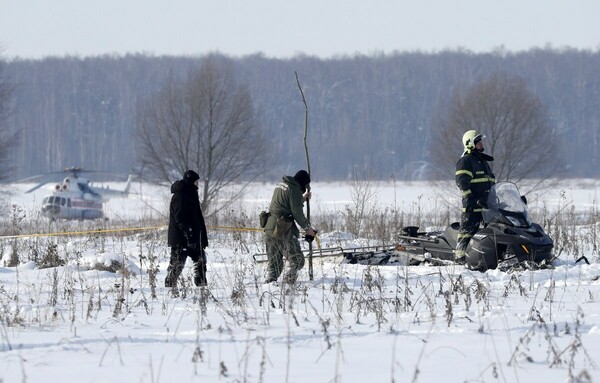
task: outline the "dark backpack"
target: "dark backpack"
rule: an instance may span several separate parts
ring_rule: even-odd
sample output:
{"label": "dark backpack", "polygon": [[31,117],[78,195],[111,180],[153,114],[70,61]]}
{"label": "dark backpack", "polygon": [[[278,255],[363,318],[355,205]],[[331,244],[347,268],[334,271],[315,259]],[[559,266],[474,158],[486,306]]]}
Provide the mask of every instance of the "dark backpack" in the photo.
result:
{"label": "dark backpack", "polygon": [[261,211],[259,215],[259,219],[260,227],[263,228],[266,226],[267,222],[268,219],[271,214],[270,213],[265,211]]}

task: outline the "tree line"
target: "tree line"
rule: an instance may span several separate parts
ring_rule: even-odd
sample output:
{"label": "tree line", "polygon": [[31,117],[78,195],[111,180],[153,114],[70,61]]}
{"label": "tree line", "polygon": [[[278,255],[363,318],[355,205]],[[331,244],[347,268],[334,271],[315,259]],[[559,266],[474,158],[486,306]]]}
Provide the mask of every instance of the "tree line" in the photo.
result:
{"label": "tree line", "polygon": [[[210,58],[219,67],[229,67],[238,85],[246,89],[254,111],[252,122],[265,141],[262,178],[270,180],[305,166],[303,139],[304,107],[295,80],[294,70],[301,78],[309,110],[308,144],[314,180],[348,180],[358,171],[367,171],[376,179],[420,179],[439,176],[439,152],[451,146],[460,157],[460,135],[444,137],[438,132],[445,119],[454,117],[446,112],[457,95],[499,74],[522,84],[521,91],[534,96],[547,117],[547,127],[558,144],[551,149],[560,163],[556,177],[600,177],[600,74],[600,52],[538,49],[520,53],[499,51],[487,54],[475,54],[464,51],[448,51],[431,54],[413,52],[388,55],[352,56],[324,59],[306,56],[283,59],[268,58],[260,54],[236,58],[216,54],[196,57],[160,57],[144,55],[48,58],[40,60],[15,59],[4,63],[2,78],[12,86],[9,107],[2,125],[2,134],[11,137],[18,133],[20,139],[6,151],[14,165],[13,178],[20,178],[73,166],[125,173],[144,170],[138,134],[143,117],[148,115],[148,104],[170,85],[184,82]],[[518,130],[511,139],[519,141],[519,152],[543,145],[549,136],[542,134],[538,137],[525,124],[518,129],[527,129],[520,139]],[[535,166],[527,177],[537,177]],[[529,166],[518,162],[510,166]],[[540,171],[539,177],[550,176]],[[256,139],[250,134],[247,141]]]}

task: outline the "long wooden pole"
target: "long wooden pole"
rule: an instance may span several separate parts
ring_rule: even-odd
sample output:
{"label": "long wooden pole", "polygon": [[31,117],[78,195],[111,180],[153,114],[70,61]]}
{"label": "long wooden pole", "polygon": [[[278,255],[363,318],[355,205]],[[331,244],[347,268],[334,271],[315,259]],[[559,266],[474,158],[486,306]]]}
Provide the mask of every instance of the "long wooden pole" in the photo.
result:
{"label": "long wooden pole", "polygon": [[[305,153],[307,165],[307,171],[310,177],[311,172],[307,142],[308,126],[308,107],[305,98],[303,90],[301,86],[297,72],[295,71],[296,78],[298,87],[300,91],[301,95],[305,108],[305,114],[304,137],[304,143]],[[312,282],[313,278],[313,257],[312,241],[309,242],[308,263],[309,278]],[[306,202],[307,212],[306,216],[310,223],[310,202],[308,199]],[[310,192],[310,182],[307,186],[307,191]]]}

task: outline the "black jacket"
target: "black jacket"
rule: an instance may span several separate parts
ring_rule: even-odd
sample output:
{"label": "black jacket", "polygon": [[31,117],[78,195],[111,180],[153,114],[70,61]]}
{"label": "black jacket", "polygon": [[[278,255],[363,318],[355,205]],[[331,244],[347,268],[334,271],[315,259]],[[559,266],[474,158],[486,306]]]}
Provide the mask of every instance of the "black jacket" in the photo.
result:
{"label": "black jacket", "polygon": [[172,198],[170,204],[170,210],[168,234],[168,244],[171,246],[188,246],[188,241],[184,233],[188,233],[189,237],[189,244],[201,244],[202,248],[206,248],[208,244],[207,232],[198,196],[198,189],[195,185],[179,179],[171,187]]}
{"label": "black jacket", "polygon": [[487,161],[493,161],[493,157],[476,150],[472,150],[463,155],[458,161],[456,165],[456,183],[462,194],[462,198],[463,212],[477,212],[482,210],[477,204],[478,199],[487,202],[487,197],[491,187],[495,182],[495,178]]}

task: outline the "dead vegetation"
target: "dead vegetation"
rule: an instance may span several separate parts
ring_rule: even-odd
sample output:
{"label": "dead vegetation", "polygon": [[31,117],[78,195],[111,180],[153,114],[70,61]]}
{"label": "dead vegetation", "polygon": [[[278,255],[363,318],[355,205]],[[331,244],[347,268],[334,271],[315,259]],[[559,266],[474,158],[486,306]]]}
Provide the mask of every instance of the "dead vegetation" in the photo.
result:
{"label": "dead vegetation", "polygon": [[[196,345],[189,356],[196,364],[206,363],[208,351],[202,341],[203,335],[214,331],[234,337],[235,329],[263,329],[284,318],[289,329],[309,327],[321,340],[323,355],[337,352],[336,361],[342,359],[345,337],[363,326],[376,332],[398,336],[409,328],[431,328],[440,324],[449,331],[459,329],[484,335],[492,333],[491,318],[499,316],[513,326],[529,326],[506,355],[501,355],[481,372],[481,376],[497,379],[505,368],[533,363],[564,371],[570,381],[585,381],[590,369],[597,369],[582,332],[586,308],[581,305],[572,321],[557,312],[572,283],[588,289],[588,300],[595,301],[600,295],[587,279],[564,283],[566,271],[539,271],[551,275],[547,278],[532,271],[500,275],[475,273],[452,267],[430,268],[427,272],[407,266],[381,267],[337,264],[336,260],[320,260],[315,266],[315,280],[292,287],[284,285],[262,285],[262,266],[252,262],[252,252],[262,251],[261,233],[250,231],[213,231],[209,261],[209,287],[197,288],[193,285],[190,271],[186,269],[176,290],[164,289],[162,279],[169,259],[164,232],[154,232],[86,237],[70,236],[31,238],[3,241],[0,246],[4,267],[13,268],[14,282],[0,285],[0,350],[11,350],[14,346],[9,331],[59,323],[94,322],[108,314],[116,321],[124,321],[131,315],[164,317],[167,321],[180,309],[196,316]],[[560,208],[557,212],[542,210],[536,218],[542,221],[555,240],[556,249],[563,264],[587,254],[592,262],[598,262],[598,214],[594,212],[583,225],[570,208]],[[369,240],[375,242],[392,241],[393,230],[383,229],[388,218],[392,226],[417,219],[424,224],[431,218],[419,215],[420,209],[416,207],[401,219],[388,209],[372,210],[372,214],[363,214],[360,222],[361,232],[373,235]],[[264,333],[247,345],[238,362],[243,366],[254,352],[260,354],[259,376],[263,376],[269,365],[266,361]],[[529,310],[517,318],[501,308],[523,300],[530,302]],[[19,269],[32,262],[41,277],[33,283],[19,276]],[[319,217],[334,229],[344,232],[349,215],[338,217]],[[235,227],[252,227],[253,220],[245,215],[234,220]],[[224,379],[231,375],[229,364],[221,360],[220,374]],[[419,381],[420,365],[414,367],[413,381]],[[446,211],[433,220],[439,224],[447,219]],[[171,328],[169,336],[174,338],[183,328]],[[119,340],[112,340],[106,347],[119,347]]]}

